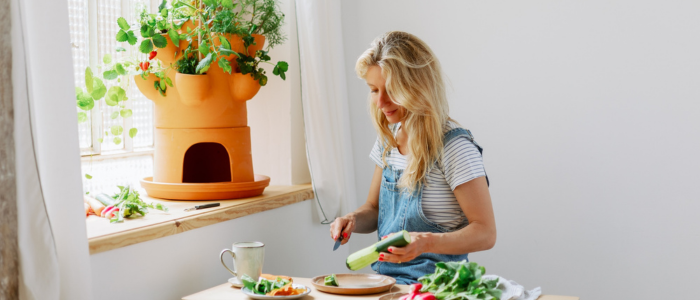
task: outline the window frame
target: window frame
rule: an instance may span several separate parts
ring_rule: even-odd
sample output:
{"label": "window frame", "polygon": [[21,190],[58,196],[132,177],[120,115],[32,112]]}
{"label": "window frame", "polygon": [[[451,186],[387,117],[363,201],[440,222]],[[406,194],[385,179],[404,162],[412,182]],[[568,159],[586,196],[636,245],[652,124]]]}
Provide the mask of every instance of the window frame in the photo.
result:
{"label": "window frame", "polygon": [[[95,103],[95,107],[90,112],[90,126],[91,146],[86,148],[80,148],[81,158],[82,162],[143,155],[153,155],[155,146],[155,135],[151,146],[139,147],[134,147],[134,143],[132,138],[122,138],[123,147],[119,149],[103,151],[101,142],[103,127],[102,108],[103,103],[100,101]],[[99,27],[98,0],[87,0],[88,50],[88,65],[92,70],[96,70],[101,59],[99,56],[99,42],[98,33]],[[129,16],[123,13],[132,10],[129,0],[119,0],[122,16],[132,23]],[[160,2],[157,0],[148,0],[147,4],[150,11],[156,10]],[[127,118],[123,120],[123,128],[131,128],[133,124],[133,118]],[[153,132],[155,133],[155,108],[151,115],[153,122]],[[125,105],[126,109],[133,109],[132,101],[127,101]]]}

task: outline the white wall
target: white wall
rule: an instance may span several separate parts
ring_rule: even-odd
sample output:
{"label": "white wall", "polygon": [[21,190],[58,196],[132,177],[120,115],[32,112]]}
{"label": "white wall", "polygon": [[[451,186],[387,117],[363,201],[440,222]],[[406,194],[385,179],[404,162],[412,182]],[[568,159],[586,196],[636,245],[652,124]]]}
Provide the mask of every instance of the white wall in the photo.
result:
{"label": "white wall", "polygon": [[[218,255],[225,248],[230,249],[233,242],[250,241],[260,241],[265,243],[265,257],[263,272],[279,275],[310,277],[332,273],[346,272],[345,259],[349,253],[346,246],[332,252],[333,241],[328,238],[328,226],[320,224],[317,218],[313,216],[313,201],[308,200],[299,203],[158,239],[92,255],[91,260],[93,284],[91,288],[95,299],[174,300],[225,283],[232,276],[220,263]],[[232,259],[227,255],[227,262],[230,268]]]}
{"label": "white wall", "polygon": [[498,226],[498,243],[491,251],[470,255],[471,259],[486,266],[488,271],[516,280],[528,287],[541,286],[546,294],[570,294],[586,299],[616,299],[690,298],[700,264],[696,254],[700,252],[700,172],[700,26],[699,1],[434,1],[428,6],[425,1],[343,1],[343,21],[358,195],[366,195],[373,166],[367,157],[375,136],[366,111],[366,86],[354,74],[354,62],[375,36],[390,30],[408,31],[427,41],[439,58],[452,85],[450,96],[451,115],[474,133],[478,142],[485,147],[485,159]]}
{"label": "white wall", "polygon": [[306,156],[304,133],[301,105],[300,74],[299,58],[296,25],[296,14],[293,0],[281,0],[281,7],[286,16],[284,30],[287,34],[288,38],[287,42],[274,48],[270,53],[273,64],[280,60],[290,63],[286,81],[272,74],[272,66],[266,64],[264,67],[269,80],[266,86],[262,88],[256,97],[247,102],[248,108],[248,123],[251,129],[251,142],[253,157],[254,173],[270,176],[272,185],[286,185],[307,183],[311,182]]}

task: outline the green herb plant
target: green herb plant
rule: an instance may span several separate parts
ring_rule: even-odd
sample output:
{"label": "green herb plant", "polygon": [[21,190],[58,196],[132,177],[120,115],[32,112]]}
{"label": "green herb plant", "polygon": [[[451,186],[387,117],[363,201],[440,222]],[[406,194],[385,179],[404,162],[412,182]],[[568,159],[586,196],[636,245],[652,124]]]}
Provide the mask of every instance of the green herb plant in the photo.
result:
{"label": "green herb plant", "polygon": [[286,41],[286,36],[281,30],[284,23],[284,19],[285,15],[282,13],[277,0],[240,0],[241,7],[239,16],[238,25],[243,31],[252,34],[259,34],[265,36],[268,44],[267,49],[268,51],[280,44]]}
{"label": "green herb plant", "polygon": [[[113,61],[112,54],[106,54],[103,58],[103,64],[85,70],[85,86],[76,87],[76,104],[78,111],[78,122],[82,123],[88,120],[87,112],[99,108],[94,113],[105,114],[102,110],[108,107],[118,107],[120,111],[111,113],[109,117],[114,119],[131,117],[132,111],[126,107],[127,95],[131,77],[139,74],[144,81],[151,73],[159,79],[154,81],[154,87],[162,96],[166,95],[168,87],[173,87],[173,83],[167,75],[176,67],[180,73],[191,74],[205,74],[214,62],[226,73],[238,72],[251,75],[262,86],[267,84],[268,78],[262,64],[273,65],[272,73],[285,80],[288,64],[282,60],[274,64],[270,62],[269,50],[287,40],[281,29],[284,23],[284,15],[281,11],[277,0],[173,0],[170,4],[163,0],[155,14],[148,13],[143,8],[135,24],[131,24],[124,18],[117,18],[119,29],[115,37],[120,46],[116,47]],[[169,40],[178,47],[182,40],[189,42],[185,49],[181,49],[173,55],[186,54],[176,65],[163,66],[160,61],[154,59],[158,50],[167,47]],[[98,140],[102,142],[111,135],[114,143],[119,145],[122,141],[121,134],[126,131],[132,139],[138,133],[137,128],[123,128],[118,124],[104,131],[105,135]],[[245,53],[239,53],[232,50],[230,42],[221,34],[225,33],[240,35],[244,42]],[[266,49],[258,51],[253,55],[248,55],[248,46],[256,44],[252,34],[260,34],[266,37],[268,45]],[[196,21],[197,27],[183,32],[182,27],[188,21]],[[226,57],[234,54],[238,68],[234,71],[231,63]],[[215,38],[219,43],[218,47],[212,47]],[[103,99],[106,105],[94,105]],[[194,47],[193,43],[199,43],[198,47]]]}
{"label": "green herb plant", "polygon": [[460,262],[438,262],[434,273],[423,276],[418,279],[423,285],[421,292],[429,292],[435,295],[436,298],[442,300],[467,300],[482,299],[487,300],[494,299],[499,300],[502,292],[497,289],[498,279],[487,280],[482,278],[485,272],[485,268],[473,262],[468,262],[465,260]]}

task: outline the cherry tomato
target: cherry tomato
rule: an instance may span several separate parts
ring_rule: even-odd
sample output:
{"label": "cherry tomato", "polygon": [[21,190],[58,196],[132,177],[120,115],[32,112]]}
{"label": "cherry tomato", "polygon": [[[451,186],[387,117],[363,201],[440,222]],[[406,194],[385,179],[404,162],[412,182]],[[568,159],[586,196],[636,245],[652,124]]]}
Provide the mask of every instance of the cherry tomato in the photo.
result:
{"label": "cherry tomato", "polygon": [[148,62],[144,62],[140,63],[141,68],[143,71],[147,71],[150,65],[150,63]]}
{"label": "cherry tomato", "polygon": [[155,50],[149,53],[149,58],[147,59],[151,60],[156,57],[157,53],[157,51]]}

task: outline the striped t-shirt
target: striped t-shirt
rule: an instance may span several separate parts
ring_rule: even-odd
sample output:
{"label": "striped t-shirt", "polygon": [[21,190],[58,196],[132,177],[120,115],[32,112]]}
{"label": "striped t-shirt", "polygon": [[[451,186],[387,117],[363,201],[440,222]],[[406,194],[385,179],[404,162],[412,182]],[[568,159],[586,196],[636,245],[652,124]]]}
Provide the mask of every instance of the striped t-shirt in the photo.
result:
{"label": "striped t-shirt", "polygon": [[[445,145],[442,158],[442,165],[432,169],[427,175],[426,184],[423,189],[422,208],[425,215],[429,220],[451,230],[455,229],[466,223],[466,218],[454,195],[453,190],[458,186],[471,180],[485,175],[482,157],[475,145],[463,136],[451,140]],[[387,154],[386,163],[396,169],[405,170],[408,157],[401,154],[396,147]],[[382,159],[381,145],[378,138],[369,156],[380,168],[384,166]],[[451,120],[445,127],[445,132],[460,126]],[[400,126],[400,122],[392,131],[395,136]]]}

